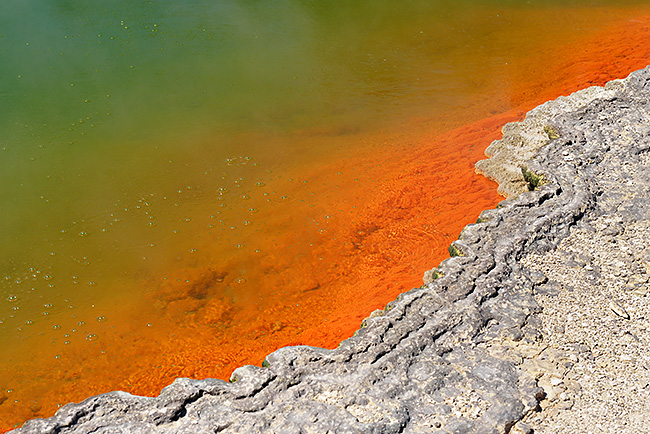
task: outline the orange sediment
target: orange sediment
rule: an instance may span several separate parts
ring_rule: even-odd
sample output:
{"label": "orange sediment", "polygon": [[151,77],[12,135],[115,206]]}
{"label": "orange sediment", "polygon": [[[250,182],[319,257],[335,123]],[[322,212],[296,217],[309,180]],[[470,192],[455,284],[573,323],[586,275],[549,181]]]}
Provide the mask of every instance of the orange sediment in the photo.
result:
{"label": "orange sediment", "polygon": [[[473,117],[477,120],[445,132],[418,119],[404,125],[405,131],[368,138],[346,135],[336,140],[367,140],[372,143],[355,156],[315,167],[305,167],[298,178],[317,186],[308,191],[298,182],[286,182],[296,211],[290,222],[268,213],[264,233],[249,241],[259,249],[259,256],[247,257],[234,253],[226,261],[215,247],[213,262],[208,259],[153,277],[143,277],[142,285],[148,288],[148,297],[136,306],[114,300],[123,320],[102,322],[106,334],[88,346],[69,346],[54,366],[36,341],[25,353],[25,360],[16,363],[12,376],[29,378],[29,388],[0,393],[0,432],[33,417],[51,417],[58,405],[117,389],[140,395],[155,396],[176,377],[227,379],[234,368],[246,364],[260,364],[267,354],[285,345],[313,345],[332,349],[357,330],[362,319],[403,292],[421,285],[423,273],[448,257],[447,248],[466,224],[472,223],[483,209],[493,208],[500,199],[493,183],[475,174],[473,166],[507,122],[519,120],[533,106],[591,85],[602,85],[610,79],[621,78],[650,63],[650,16],[623,21],[583,40],[546,49],[510,63],[506,88]],[[231,271],[249,262],[254,271],[243,277]],[[120,347],[119,356],[109,355],[106,349]],[[309,199],[312,192],[318,191],[318,203]],[[288,223],[301,230],[286,229]],[[389,146],[374,147],[381,141]]]}

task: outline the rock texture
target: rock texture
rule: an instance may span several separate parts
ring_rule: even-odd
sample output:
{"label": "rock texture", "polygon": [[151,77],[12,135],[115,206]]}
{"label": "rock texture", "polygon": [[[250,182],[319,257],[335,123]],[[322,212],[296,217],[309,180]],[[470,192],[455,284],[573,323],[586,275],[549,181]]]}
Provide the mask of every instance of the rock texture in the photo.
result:
{"label": "rock texture", "polygon": [[[425,285],[406,293],[365,320],[357,334],[332,351],[309,347],[286,347],[267,356],[263,367],[245,366],[235,370],[230,381],[178,379],[155,399],[114,392],[93,397],[79,404],[67,404],[51,419],[29,421],[14,433],[384,433],[528,433],[551,417],[549,410],[570,411],[582,390],[570,375],[583,360],[599,360],[592,341],[550,339],[561,331],[550,329],[541,307],[549,305],[542,297],[556,297],[567,290],[572,274],[580,275],[580,285],[610,285],[604,278],[610,258],[598,259],[591,240],[608,230],[612,237],[635,232],[636,225],[648,235],[648,152],[650,148],[650,67],[601,88],[591,88],[541,106],[530,112],[524,121],[504,126],[504,138],[488,148],[492,159],[478,165],[478,169],[501,183],[501,190],[513,196],[496,209],[483,212],[477,223],[466,227],[450,248],[452,257],[425,275]],[[648,272],[647,238],[632,238],[633,250],[612,292],[609,310],[595,313],[610,316],[611,321],[629,321],[643,311],[617,296],[626,291],[647,293]],[[561,242],[578,236],[587,252],[577,252]],[[629,351],[630,363],[647,364],[648,355]],[[555,272],[549,265],[557,258],[565,264]],[[640,339],[637,322],[628,332]],[[648,389],[641,380],[634,390]]]}

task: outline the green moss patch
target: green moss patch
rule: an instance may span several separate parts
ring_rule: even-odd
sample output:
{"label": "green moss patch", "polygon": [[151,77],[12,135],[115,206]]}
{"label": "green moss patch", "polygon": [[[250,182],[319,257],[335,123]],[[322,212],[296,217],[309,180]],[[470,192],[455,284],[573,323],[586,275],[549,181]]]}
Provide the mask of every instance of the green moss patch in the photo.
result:
{"label": "green moss patch", "polygon": [[525,166],[521,166],[521,171],[525,181],[528,183],[528,189],[531,191],[536,190],[538,187],[547,183],[546,178],[542,175],[538,175],[528,170]]}
{"label": "green moss patch", "polygon": [[450,245],[448,250],[451,257],[464,256],[465,256],[463,252],[452,244],[453,245]]}
{"label": "green moss patch", "polygon": [[544,132],[546,133],[550,140],[558,139],[560,136],[558,132],[552,126],[548,125],[544,127]]}

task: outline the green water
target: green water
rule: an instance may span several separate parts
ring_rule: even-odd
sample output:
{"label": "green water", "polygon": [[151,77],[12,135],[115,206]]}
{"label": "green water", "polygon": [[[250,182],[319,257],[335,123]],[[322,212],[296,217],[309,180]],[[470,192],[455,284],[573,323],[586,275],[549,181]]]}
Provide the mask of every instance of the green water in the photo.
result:
{"label": "green water", "polygon": [[[496,30],[520,26],[508,14],[518,10],[622,4],[602,1],[337,1],[169,0],[147,1],[3,0],[0,4],[0,237],[0,343],[10,346],[33,335],[69,330],[76,322],[77,306],[91,306],[136,280],[170,267],[192,264],[204,244],[224,243],[224,252],[239,248],[238,237],[248,240],[263,233],[263,223],[246,201],[256,188],[290,176],[295,169],[346,151],[322,146],[327,140],[309,141],[309,136],[363,134],[424,112],[431,116],[472,106],[476,89],[505,87],[502,76],[511,49],[527,42],[502,39]],[[280,204],[284,192],[269,190],[268,194]],[[110,308],[103,307],[96,317],[110,316]],[[0,358],[12,359],[9,349]]]}
{"label": "green water", "polygon": [[[450,49],[445,38],[430,44],[452,28],[463,8],[429,2],[413,2],[397,7],[387,2],[199,1],[98,2],[4,0],[0,6],[0,208],[2,215],[0,265],[0,324],[3,339],[13,336],[22,339],[31,332],[24,326],[42,322],[55,328],[60,321],[49,319],[81,304],[89,304],[115,288],[115,282],[145,271],[192,249],[187,239],[206,232],[208,224],[191,222],[216,212],[203,206],[207,199],[239,179],[249,188],[272,169],[283,173],[292,162],[316,158],[324,150],[305,148],[305,142],[264,140],[297,129],[315,127],[360,131],[398,114],[407,101],[425,101],[436,92],[449,94],[465,84],[454,82],[454,65],[436,61]],[[441,17],[436,26],[418,17],[421,11]],[[436,72],[421,83],[418,74],[433,68]],[[484,10],[479,18],[491,19]],[[255,131],[255,138],[243,136]]]}

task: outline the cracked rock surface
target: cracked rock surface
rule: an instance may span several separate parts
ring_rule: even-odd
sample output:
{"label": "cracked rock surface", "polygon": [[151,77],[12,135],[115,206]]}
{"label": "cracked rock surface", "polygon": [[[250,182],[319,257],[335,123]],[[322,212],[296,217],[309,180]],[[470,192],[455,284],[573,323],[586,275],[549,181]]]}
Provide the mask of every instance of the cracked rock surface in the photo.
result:
{"label": "cracked rock surface", "polygon": [[[427,433],[502,433],[559,432],[554,429],[573,420],[567,432],[589,431],[572,411],[588,408],[599,414],[611,407],[611,418],[621,409],[606,393],[595,402],[592,395],[619,386],[627,396],[645,390],[631,414],[633,423],[641,423],[647,409],[648,331],[648,251],[650,204],[648,189],[650,134],[650,67],[601,88],[590,88],[545,104],[530,112],[524,121],[504,126],[504,137],[487,148],[492,158],[477,165],[477,169],[500,182],[500,190],[512,196],[496,209],[484,211],[476,224],[467,226],[450,250],[455,256],[425,274],[425,284],[402,295],[366,319],[358,333],[334,350],[305,347],[285,347],[267,356],[264,367],[245,366],[235,370],[230,381],[178,379],[155,399],[113,392],[62,407],[53,418],[29,421],[14,433]],[[580,317],[586,298],[602,300],[587,317]],[[611,353],[603,344],[608,340],[617,341]],[[608,384],[603,379],[613,373],[619,375]],[[634,370],[643,370],[645,376],[631,377]],[[628,429],[622,422],[614,427],[620,432]]]}

